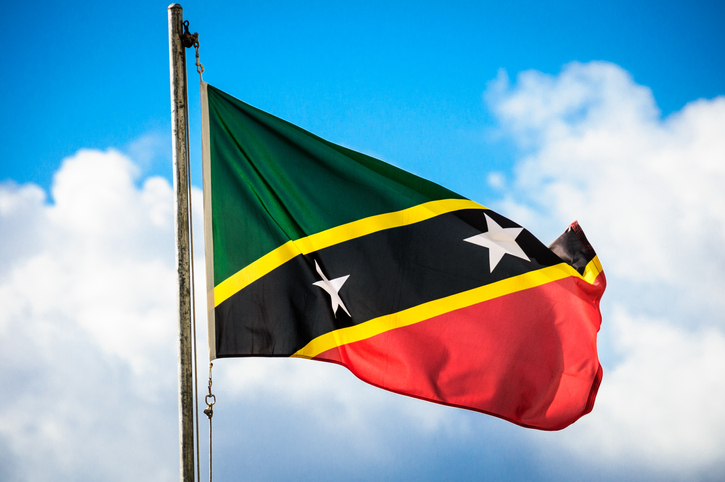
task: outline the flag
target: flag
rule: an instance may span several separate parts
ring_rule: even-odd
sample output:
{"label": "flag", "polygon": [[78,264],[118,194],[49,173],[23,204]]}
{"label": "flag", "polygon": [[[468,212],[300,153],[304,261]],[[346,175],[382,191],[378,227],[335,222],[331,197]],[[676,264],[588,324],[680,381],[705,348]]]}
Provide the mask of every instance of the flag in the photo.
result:
{"label": "flag", "polygon": [[526,427],[559,430],[591,411],[602,376],[595,343],[601,320],[599,302],[606,283],[598,258],[576,221],[549,248],[514,222],[443,187],[368,156],[334,144],[249,105],[202,82],[202,110],[205,235],[207,271],[209,349],[211,359],[248,356],[299,357],[341,364],[363,381],[394,392],[447,405],[484,412]]}

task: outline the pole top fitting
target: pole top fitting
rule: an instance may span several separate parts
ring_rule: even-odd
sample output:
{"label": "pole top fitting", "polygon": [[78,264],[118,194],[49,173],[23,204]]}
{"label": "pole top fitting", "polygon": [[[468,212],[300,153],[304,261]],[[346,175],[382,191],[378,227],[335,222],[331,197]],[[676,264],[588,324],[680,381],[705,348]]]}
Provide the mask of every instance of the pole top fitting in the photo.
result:
{"label": "pole top fitting", "polygon": [[178,9],[183,9],[181,5],[177,3],[173,3],[168,6],[167,10]]}
{"label": "pole top fitting", "polygon": [[198,33],[191,34],[189,31],[189,20],[183,22],[183,31],[181,34],[181,38],[182,44],[185,48],[189,48],[193,46],[198,45]]}

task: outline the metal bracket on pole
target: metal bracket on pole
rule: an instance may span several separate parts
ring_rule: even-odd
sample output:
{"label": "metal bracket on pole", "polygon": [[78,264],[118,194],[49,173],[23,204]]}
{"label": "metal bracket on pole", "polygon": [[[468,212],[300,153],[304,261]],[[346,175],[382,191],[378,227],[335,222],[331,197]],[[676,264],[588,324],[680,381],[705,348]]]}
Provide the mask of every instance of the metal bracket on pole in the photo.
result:
{"label": "metal bracket on pole", "polygon": [[184,21],[183,26],[184,30],[181,34],[182,43],[185,48],[190,48],[198,43],[198,33],[191,34],[189,31],[189,21]]}
{"label": "metal bracket on pole", "polygon": [[[173,179],[175,194],[175,214],[176,254],[178,289],[177,294],[179,321],[178,357],[179,361],[179,405],[180,427],[180,474],[182,482],[194,482],[194,439],[193,424],[194,416],[193,399],[191,324],[190,265],[189,204],[187,158],[189,149],[188,144],[186,53],[182,40],[184,23],[182,6],[174,3],[168,7],[169,51],[170,59],[172,140],[174,170]],[[188,21],[186,30],[188,34]]]}

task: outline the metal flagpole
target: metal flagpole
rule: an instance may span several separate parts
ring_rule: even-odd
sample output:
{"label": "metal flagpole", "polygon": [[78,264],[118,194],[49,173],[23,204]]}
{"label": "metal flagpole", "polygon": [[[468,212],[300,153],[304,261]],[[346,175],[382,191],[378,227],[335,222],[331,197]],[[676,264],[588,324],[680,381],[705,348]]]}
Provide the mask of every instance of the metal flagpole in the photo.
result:
{"label": "metal flagpole", "polygon": [[191,318],[189,227],[189,217],[187,157],[188,153],[187,137],[187,105],[186,51],[182,42],[183,22],[183,10],[180,4],[173,4],[168,7],[169,49],[170,59],[172,140],[174,173],[175,207],[176,260],[177,264],[179,323],[179,347],[178,351],[179,367],[180,462],[181,482],[194,482],[193,386],[192,377]]}

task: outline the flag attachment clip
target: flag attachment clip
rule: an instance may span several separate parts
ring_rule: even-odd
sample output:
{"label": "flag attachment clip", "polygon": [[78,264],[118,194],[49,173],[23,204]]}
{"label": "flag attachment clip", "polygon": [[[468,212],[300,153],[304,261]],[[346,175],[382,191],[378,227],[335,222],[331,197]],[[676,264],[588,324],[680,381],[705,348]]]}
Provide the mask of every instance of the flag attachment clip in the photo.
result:
{"label": "flag attachment clip", "polygon": [[204,410],[204,414],[209,418],[210,422],[213,415],[213,406],[216,402],[216,398],[212,391],[212,375],[211,373],[213,365],[210,362],[209,373],[208,388],[209,392],[205,398],[205,403],[207,404],[207,408]]}

